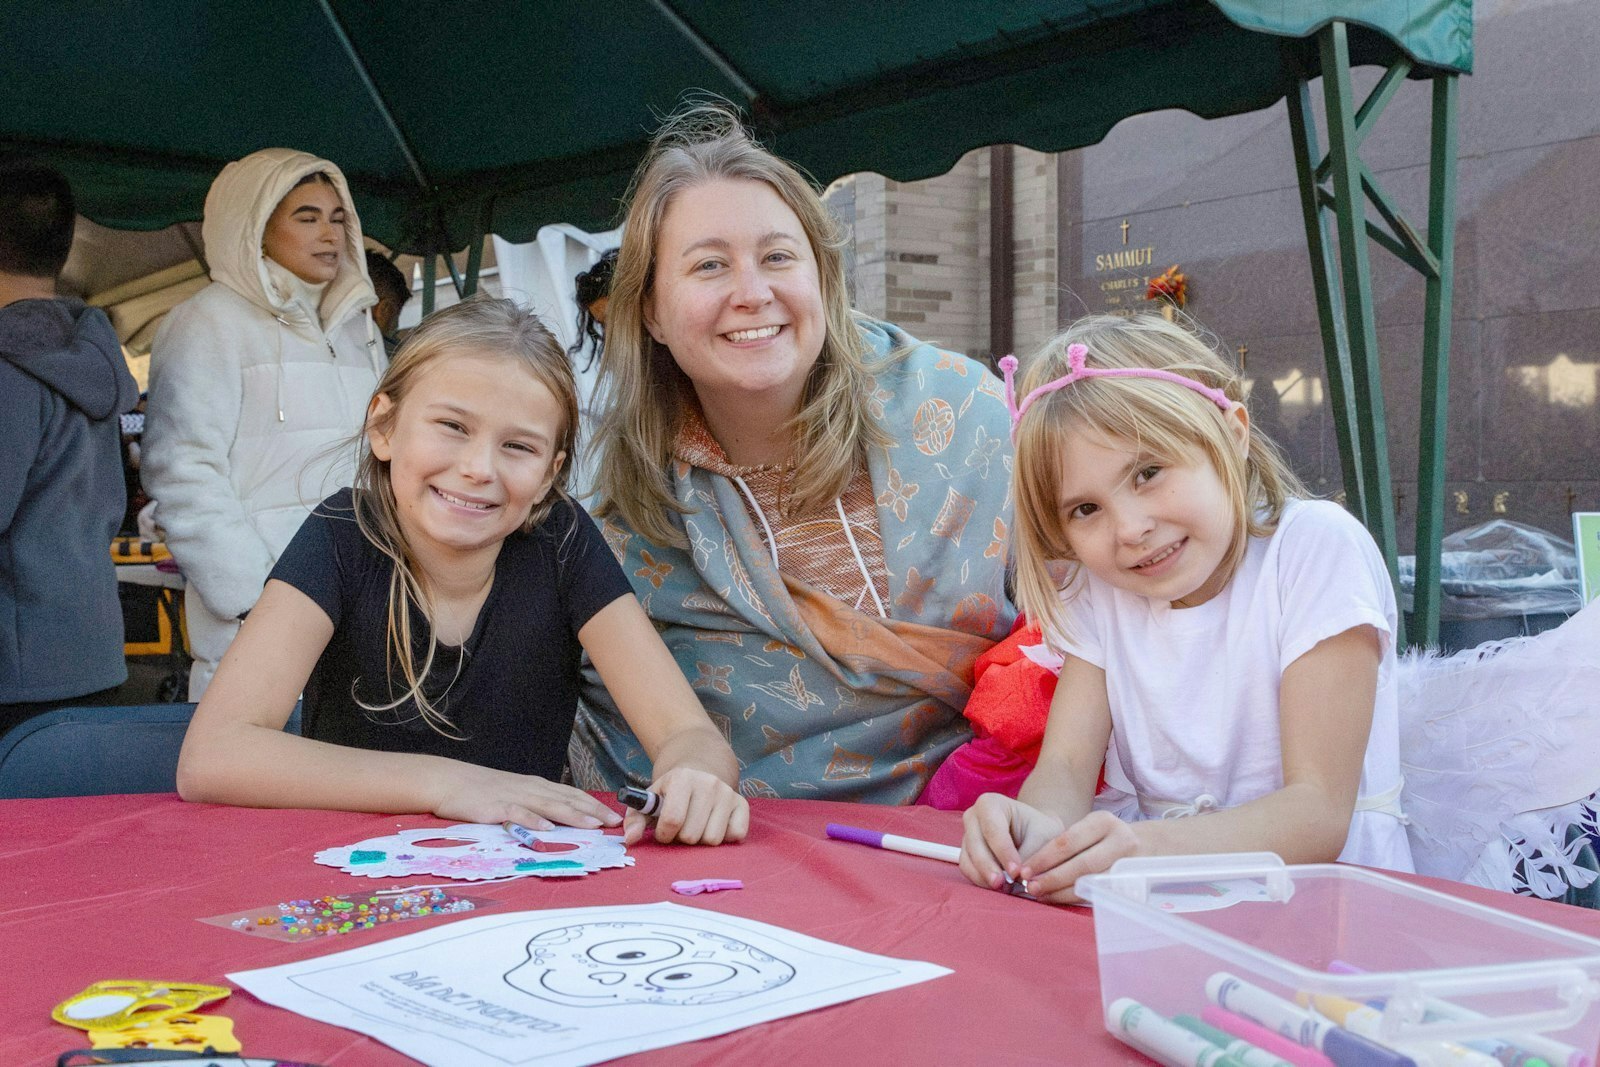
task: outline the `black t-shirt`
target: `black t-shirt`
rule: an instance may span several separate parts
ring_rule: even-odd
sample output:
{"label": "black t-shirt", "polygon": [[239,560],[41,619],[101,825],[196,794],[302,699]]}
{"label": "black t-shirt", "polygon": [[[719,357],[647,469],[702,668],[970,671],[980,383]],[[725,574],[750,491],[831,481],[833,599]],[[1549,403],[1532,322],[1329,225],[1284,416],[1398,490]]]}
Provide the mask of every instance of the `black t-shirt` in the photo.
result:
{"label": "black t-shirt", "polygon": [[[581,649],[577,633],[593,615],[622,596],[632,596],[631,587],[592,520],[579,505],[557,502],[544,522],[528,534],[514,533],[503,542],[489,593],[464,647],[440,646],[423,690],[454,725],[459,739],[443,735],[422,719],[411,700],[391,710],[371,710],[370,706],[388,704],[407,688],[397,663],[390,672],[386,625],[393,563],[364,537],[355,520],[350,489],[330,496],[312,511],[269,575],[303,592],[327,612],[335,631],[311,674],[303,698],[304,736],[364,749],[439,755],[493,768],[556,779],[563,768],[576,707]],[[414,662],[419,670],[427,653],[428,622],[421,612],[412,608]]]}

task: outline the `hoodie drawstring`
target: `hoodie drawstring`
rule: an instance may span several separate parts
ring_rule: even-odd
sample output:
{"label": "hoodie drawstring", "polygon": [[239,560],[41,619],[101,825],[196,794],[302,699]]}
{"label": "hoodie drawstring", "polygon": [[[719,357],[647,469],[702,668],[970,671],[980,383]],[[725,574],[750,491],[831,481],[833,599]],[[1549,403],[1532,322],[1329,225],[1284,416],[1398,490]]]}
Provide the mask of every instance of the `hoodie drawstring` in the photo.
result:
{"label": "hoodie drawstring", "polygon": [[367,342],[369,363],[378,379],[382,380],[384,368],[379,364],[378,353],[380,349],[379,342],[371,307],[364,309],[367,329]]}
{"label": "hoodie drawstring", "polygon": [[755,497],[742,477],[735,476],[733,480],[740,488],[754,512],[765,533],[775,571],[781,571],[779,561],[776,537]]}
{"label": "hoodie drawstring", "polygon": [[879,596],[869,570],[852,532],[850,523],[840,498],[836,497],[835,504],[843,529],[868,591],[870,592],[880,618],[887,619],[888,615]]}
{"label": "hoodie drawstring", "polygon": [[[858,611],[865,594],[870,594],[880,618],[887,619],[888,615],[872,579],[870,571],[855,538],[841,499],[836,496],[835,504],[844,533],[865,584],[865,591],[862,598],[858,598],[857,605]],[[775,571],[781,571],[776,537],[760,505],[742,477],[735,476],[731,479],[742,491],[764,532]]]}
{"label": "hoodie drawstring", "polygon": [[282,352],[282,332],[288,325],[285,319],[280,315],[274,314],[273,318],[279,324],[280,328],[275,334],[276,348],[276,397],[277,417],[279,424],[286,421],[283,403],[284,379],[284,372]]}

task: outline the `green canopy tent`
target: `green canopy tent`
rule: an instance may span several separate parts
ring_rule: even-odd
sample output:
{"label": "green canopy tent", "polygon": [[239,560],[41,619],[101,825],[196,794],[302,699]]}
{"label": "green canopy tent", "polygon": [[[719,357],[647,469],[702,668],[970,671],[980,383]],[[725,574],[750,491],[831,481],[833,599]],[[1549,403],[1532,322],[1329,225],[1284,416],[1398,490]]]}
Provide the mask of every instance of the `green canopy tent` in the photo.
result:
{"label": "green canopy tent", "polygon": [[[1457,75],[1471,70],[1471,0],[1008,0],[994,3],[729,0],[612,0],[451,3],[434,0],[277,0],[251,5],[185,0],[111,6],[90,0],[46,0],[0,7],[1,145],[51,159],[73,179],[83,214],[109,227],[151,229],[199,217],[206,188],[222,165],[264,145],[289,145],[338,160],[352,182],[367,232],[392,248],[427,255],[470,248],[462,290],[471,292],[485,234],[528,241],[542,224],[561,220],[595,230],[615,224],[619,199],[653,122],[691,88],[709,90],[744,104],[771,145],[822,180],[869,169],[905,181],[945,172],[968,149],[1005,142],[1053,152],[1094,143],[1129,114],[1175,107],[1214,118],[1288,102],[1347,496],[1395,568],[1396,542],[1370,275],[1369,237],[1427,278],[1415,620],[1422,640],[1436,634],[1453,241]],[[1429,215],[1424,228],[1409,223],[1359,156],[1362,140],[1406,78],[1432,80],[1434,118]],[[1356,104],[1350,67],[1365,63],[1386,68],[1371,96]],[[1324,79],[1323,156],[1308,83]]]}

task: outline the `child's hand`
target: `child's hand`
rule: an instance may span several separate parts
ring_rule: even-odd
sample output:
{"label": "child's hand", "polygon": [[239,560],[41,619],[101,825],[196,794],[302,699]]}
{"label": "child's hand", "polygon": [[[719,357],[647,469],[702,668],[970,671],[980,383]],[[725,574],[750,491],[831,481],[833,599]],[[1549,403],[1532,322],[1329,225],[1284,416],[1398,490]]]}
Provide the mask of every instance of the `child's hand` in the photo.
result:
{"label": "child's hand", "polygon": [[1021,877],[1024,856],[1032,856],[1047,842],[1064,831],[1059,820],[1015,799],[996,793],[982,795],[963,815],[964,833],[959,867],[974,884],[993,889],[1002,889],[1006,886],[1005,875]]}
{"label": "child's hand", "polygon": [[[749,808],[746,799],[710,772],[680,766],[672,768],[649,787],[661,797],[661,805],[654,818],[654,837],[657,842],[713,845],[743,840],[749,829]],[[624,822],[624,842],[630,845],[641,839],[650,822],[642,813],[629,809]]]}
{"label": "child's hand", "polygon": [[1025,847],[1019,876],[1026,880],[1030,895],[1037,899],[1057,904],[1081,904],[1082,898],[1074,891],[1078,877],[1105,871],[1119,858],[1143,853],[1141,843],[1132,826],[1108,812],[1100,811],[1090,813],[1059,834],[1051,837],[1030,853]]}
{"label": "child's hand", "polygon": [[536,776],[518,774],[452,761],[450,772],[432,809],[437,816],[467,822],[493,824],[509,821],[537,830],[551,829],[556,824],[589,829],[618,825],[622,820],[615,812],[583,791]]}

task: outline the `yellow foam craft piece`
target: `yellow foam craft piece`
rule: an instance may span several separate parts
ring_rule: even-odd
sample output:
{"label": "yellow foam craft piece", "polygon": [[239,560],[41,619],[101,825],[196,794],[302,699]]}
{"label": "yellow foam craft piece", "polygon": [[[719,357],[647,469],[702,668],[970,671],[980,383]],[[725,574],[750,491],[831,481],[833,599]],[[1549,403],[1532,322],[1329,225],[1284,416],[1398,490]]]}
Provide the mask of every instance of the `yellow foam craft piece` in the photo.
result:
{"label": "yellow foam craft piece", "polygon": [[94,984],[57,1005],[52,1011],[52,1018],[57,1022],[89,1031],[124,1029],[134,1023],[157,1023],[229,996],[231,989],[200,984],[135,980],[106,980]]}
{"label": "yellow foam craft piece", "polygon": [[136,1022],[121,1030],[94,1029],[88,1032],[94,1049],[133,1047],[193,1051],[209,1050],[220,1053],[239,1052],[242,1044],[234,1037],[232,1019],[218,1015],[200,1015],[181,1013],[156,1022]]}

